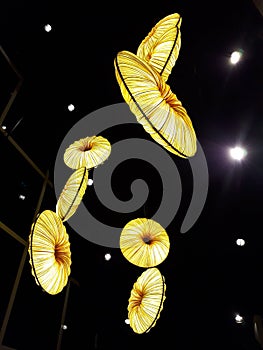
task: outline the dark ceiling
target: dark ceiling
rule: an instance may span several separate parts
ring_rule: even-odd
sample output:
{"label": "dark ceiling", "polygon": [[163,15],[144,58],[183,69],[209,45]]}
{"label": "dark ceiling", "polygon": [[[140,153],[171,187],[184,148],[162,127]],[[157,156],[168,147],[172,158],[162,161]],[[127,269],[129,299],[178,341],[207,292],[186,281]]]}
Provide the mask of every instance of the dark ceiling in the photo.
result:
{"label": "dark ceiling", "polygon": [[[167,291],[161,318],[148,334],[138,335],[126,324],[128,300],[133,284],[144,270],[128,262],[118,248],[108,247],[91,242],[65,223],[70,236],[72,259],[71,285],[65,319],[68,329],[63,332],[61,349],[175,349],[179,350],[206,349],[261,349],[254,336],[253,319],[254,314],[263,315],[263,296],[262,272],[263,241],[261,224],[263,187],[263,125],[262,121],[263,109],[263,20],[258,6],[263,5],[261,1],[225,0],[216,2],[199,1],[195,2],[176,1],[157,4],[148,2],[109,3],[75,1],[70,3],[21,1],[2,2],[0,28],[1,46],[23,78],[22,86],[3,123],[7,131],[0,133],[1,189],[1,221],[23,239],[27,240],[44,179],[21,155],[10,141],[10,136],[45,174],[49,169],[50,182],[54,183],[54,169],[59,148],[64,138],[74,125],[87,115],[104,107],[124,102],[115,75],[113,61],[118,51],[127,50],[135,53],[141,41],[161,18],[176,12],[182,16],[182,44],[179,57],[168,81],[171,88],[188,112],[205,155],[209,177],[209,186],[205,205],[198,219],[186,233],[181,233],[180,229],[190,203],[193,186],[193,175],[188,160],[170,154],[182,180],[182,200],[173,220],[166,228],[171,244],[169,255],[159,268],[166,281]],[[56,350],[66,289],[54,296],[43,292],[36,284],[30,270],[29,260],[27,256],[3,341],[4,345],[19,350]],[[144,216],[152,217],[162,202],[162,179],[151,163],[142,160],[130,159],[119,165],[112,176],[112,188],[118,200],[127,201],[131,197],[130,186],[133,180],[142,178],[149,185],[149,196],[144,205],[129,213],[119,213],[105,206],[97,196],[93,186],[88,187],[83,202],[89,212],[99,221],[119,231],[131,219]],[[24,246],[1,229],[1,276],[0,321],[3,321]],[[107,129],[102,126],[100,135],[107,137],[111,144],[134,137],[151,141],[150,137],[135,121]],[[1,54],[0,106],[2,111],[18,81],[17,77]],[[46,209],[55,210],[56,196],[54,187],[48,185],[39,212]],[[237,144],[243,145],[249,151],[243,162],[235,162],[228,156],[228,149]],[[229,63],[230,54],[237,49],[243,49],[243,59],[235,67]],[[246,322],[237,325],[234,318],[238,312]],[[247,243],[242,247],[236,245],[236,238],[244,238]],[[103,170],[106,163],[90,173],[90,177]],[[49,33],[43,29],[47,22],[53,27]],[[69,113],[67,106],[71,103],[75,105],[75,110]],[[113,258],[107,262],[103,256],[109,252]],[[25,200],[19,199],[19,194],[25,194]]]}

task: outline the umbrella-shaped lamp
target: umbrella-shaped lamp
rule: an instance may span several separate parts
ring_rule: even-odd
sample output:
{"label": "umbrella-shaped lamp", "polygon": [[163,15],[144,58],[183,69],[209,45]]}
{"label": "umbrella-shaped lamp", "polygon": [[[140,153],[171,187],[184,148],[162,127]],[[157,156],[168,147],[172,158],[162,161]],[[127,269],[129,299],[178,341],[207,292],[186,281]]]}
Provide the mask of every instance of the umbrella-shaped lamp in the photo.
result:
{"label": "umbrella-shaped lamp", "polygon": [[143,218],[137,218],[127,223],[122,230],[120,237],[120,248],[123,255],[129,262],[140,267],[145,267],[145,268],[157,266],[165,260],[169,252],[170,246],[169,236],[163,227],[157,222],[151,219]]}
{"label": "umbrella-shaped lamp", "polygon": [[64,226],[62,221],[56,213],[50,210],[46,210],[39,214],[31,227],[31,231],[29,237],[29,246],[28,250],[30,258],[31,271],[37,284],[46,292],[53,295],[60,293],[67,283],[71,270],[71,255],[69,237]]}
{"label": "umbrella-shaped lamp", "polygon": [[181,46],[181,34],[180,30],[182,19],[178,13],[174,13],[163,18],[154,26],[150,32],[140,44],[137,50],[137,56],[146,61],[159,72],[159,73],[163,78],[166,82],[175,64],[178,57]]}
{"label": "umbrella-shaped lamp", "polygon": [[64,157],[64,161],[67,166],[73,169],[78,169],[82,167],[86,167],[87,169],[91,169],[103,163],[109,156],[111,152],[111,145],[109,141],[105,138],[101,136],[88,136],[88,137],[80,139],[74,142],[65,150]]}
{"label": "umbrella-shaped lamp", "polygon": [[58,199],[56,207],[56,214],[60,217],[62,221],[66,221],[74,214],[78,207],[85,193],[87,187],[88,181],[88,171],[86,167],[82,167],[74,171],[67,181]]}
{"label": "umbrella-shaped lamp", "polygon": [[128,51],[120,51],[114,61],[116,78],[120,88],[123,97],[132,112],[136,117],[137,121],[141,124],[147,133],[157,142],[170,152],[175,154],[183,158],[187,158],[195,155],[197,147],[196,136],[191,120],[181,102],[172,91],[170,87],[154,67],[136,55]]}
{"label": "umbrella-shaped lamp", "polygon": [[163,309],[163,304],[165,299],[166,285],[163,277],[160,272],[158,268],[149,268],[143,272],[134,284],[130,296],[128,304],[128,316],[130,323],[130,325],[134,332],[140,334],[149,332],[155,325],[160,316],[160,314]]}

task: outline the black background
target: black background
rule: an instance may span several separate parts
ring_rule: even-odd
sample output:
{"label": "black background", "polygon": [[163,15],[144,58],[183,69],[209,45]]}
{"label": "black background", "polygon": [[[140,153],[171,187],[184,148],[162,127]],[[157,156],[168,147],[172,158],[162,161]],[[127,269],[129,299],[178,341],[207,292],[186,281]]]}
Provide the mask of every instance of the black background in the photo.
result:
{"label": "black background", "polygon": [[[161,18],[176,12],[182,16],[182,44],[178,60],[169,79],[169,85],[187,110],[205,154],[209,173],[209,189],[206,203],[199,219],[187,233],[181,235],[180,228],[189,204],[192,182],[188,161],[172,155],[182,178],[184,200],[174,220],[167,228],[172,247],[167,258],[159,267],[166,280],[167,290],[164,308],[156,325],[148,334],[138,335],[125,323],[130,289],[143,270],[127,262],[118,249],[99,246],[86,240],[66,224],[70,237],[72,257],[72,277],[79,282],[79,286],[72,282],[65,322],[69,328],[63,332],[61,349],[176,349],[181,350],[204,349],[260,349],[253,332],[253,314],[263,314],[262,292],[262,199],[263,67],[263,26],[262,15],[252,1],[238,0],[211,2],[166,1],[162,3],[136,1],[123,3],[22,1],[2,2],[0,23],[1,45],[24,78],[22,87],[4,122],[14,139],[44,172],[49,170],[52,182],[56,154],[65,135],[75,123],[86,115],[100,108],[124,101],[115,77],[113,61],[118,51],[127,50],[135,53],[141,41]],[[36,285],[27,258],[4,339],[3,344],[19,350],[40,349],[56,349],[63,305],[66,289],[54,297],[45,293]],[[1,133],[0,138],[1,182],[1,220],[23,238],[27,239],[43,180],[28,164]],[[1,278],[0,307],[0,321],[4,319],[5,312],[24,247],[1,230],[0,274]],[[113,188],[117,196],[128,198],[130,191],[119,184],[127,171],[130,177],[145,179],[149,186],[151,195],[144,208],[150,217],[162,199],[157,189],[161,180],[149,164],[126,162],[114,174]],[[96,217],[117,227],[131,219],[131,215],[112,215],[97,199],[93,187],[88,187],[89,195],[83,200]],[[17,82],[17,78],[1,56],[1,112]],[[116,128],[106,135],[111,143],[130,137],[150,138],[138,124],[131,127]],[[228,148],[240,143],[249,151],[244,161],[237,163],[229,158]],[[54,210],[56,202],[55,190],[48,186],[41,208]],[[230,52],[239,48],[244,50],[243,59],[235,66],[229,64]],[[234,318],[236,312],[244,316],[245,324],[236,324]],[[236,238],[245,238],[245,247],[236,246]],[[48,33],[43,29],[46,23],[52,24],[52,31]],[[109,262],[105,261],[104,255],[109,252],[113,255]],[[145,215],[141,207],[133,217]],[[70,113],[67,107],[72,102],[76,108]],[[24,201],[18,200],[21,192],[27,196]]]}

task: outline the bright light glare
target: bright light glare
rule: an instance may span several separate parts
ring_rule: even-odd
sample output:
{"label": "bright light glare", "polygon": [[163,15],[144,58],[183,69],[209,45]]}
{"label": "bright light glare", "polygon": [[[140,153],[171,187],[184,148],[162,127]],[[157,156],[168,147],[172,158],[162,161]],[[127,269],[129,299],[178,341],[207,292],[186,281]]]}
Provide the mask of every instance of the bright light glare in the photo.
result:
{"label": "bright light glare", "polygon": [[237,239],[236,242],[237,245],[241,246],[245,245],[245,240],[243,239]]}
{"label": "bright light glare", "polygon": [[247,152],[242,148],[238,146],[235,147],[230,149],[230,154],[233,159],[237,160],[241,160],[246,156]]}
{"label": "bright light glare", "polygon": [[60,327],[64,330],[66,330],[67,329],[67,325],[63,325]]}
{"label": "bright light glare", "polygon": [[128,324],[130,324],[130,320],[129,319],[125,319],[125,323]]}
{"label": "bright light glare", "polygon": [[70,104],[68,107],[69,112],[70,111],[73,111],[75,108],[73,104]]}
{"label": "bright light glare", "polygon": [[230,62],[233,64],[235,64],[239,62],[242,56],[242,52],[238,51],[234,51],[234,53],[233,51],[230,58]]}
{"label": "bright light glare", "polygon": [[111,259],[111,255],[108,253],[106,254],[105,255],[105,260],[108,261]]}
{"label": "bright light glare", "polygon": [[50,24],[46,24],[48,25],[45,25],[45,30],[46,32],[50,32],[52,28]]}
{"label": "bright light glare", "polygon": [[6,130],[6,126],[4,125],[2,125],[2,129],[5,130]]}
{"label": "bright light glare", "polygon": [[21,194],[19,195],[19,199],[24,200],[25,198],[25,196]]}
{"label": "bright light glare", "polygon": [[88,184],[90,187],[93,183],[93,179],[88,179]]}
{"label": "bright light glare", "polygon": [[235,321],[238,323],[242,323],[243,321],[243,317],[238,314],[235,316]]}

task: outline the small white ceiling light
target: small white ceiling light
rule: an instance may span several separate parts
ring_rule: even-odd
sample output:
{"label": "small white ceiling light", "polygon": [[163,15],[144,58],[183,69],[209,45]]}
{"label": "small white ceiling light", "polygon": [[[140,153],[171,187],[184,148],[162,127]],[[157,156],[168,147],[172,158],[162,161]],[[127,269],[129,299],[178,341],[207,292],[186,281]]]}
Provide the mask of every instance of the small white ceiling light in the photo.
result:
{"label": "small white ceiling light", "polygon": [[232,53],[230,57],[230,60],[231,64],[235,65],[235,64],[239,62],[243,54],[243,51],[242,50],[238,50],[233,52]]}
{"label": "small white ceiling light", "polygon": [[69,104],[71,105],[68,105],[68,109],[69,111],[73,111],[75,108],[73,104]]}
{"label": "small white ceiling light", "polygon": [[111,259],[111,254],[107,253],[106,255],[105,253],[105,260],[108,261]]}
{"label": "small white ceiling light", "polygon": [[45,27],[44,27],[46,32],[50,32],[52,28],[50,24],[46,24]]}
{"label": "small white ceiling light", "polygon": [[240,246],[244,246],[245,244],[245,240],[243,239],[237,239],[236,242],[237,245]]}
{"label": "small white ceiling light", "polygon": [[125,318],[125,323],[128,324],[130,324],[130,320],[127,318],[126,320]]}
{"label": "small white ceiling light", "polygon": [[93,179],[88,179],[88,186],[91,186],[93,183]]}
{"label": "small white ceiling light", "polygon": [[245,157],[247,153],[245,149],[241,147],[237,146],[232,148],[231,148],[229,152],[231,157],[235,160],[241,161],[239,160],[241,160]]}
{"label": "small white ceiling light", "polygon": [[20,194],[19,197],[19,199],[24,200],[25,200],[25,195]]}
{"label": "small white ceiling light", "polygon": [[2,125],[2,129],[5,130],[6,130],[6,126],[4,125]]}
{"label": "small white ceiling light", "polygon": [[236,314],[235,319],[236,323],[243,323],[244,320],[243,317],[238,314]]}
{"label": "small white ceiling light", "polygon": [[65,325],[61,325],[61,327],[63,330],[67,330],[67,325],[63,324]]}

